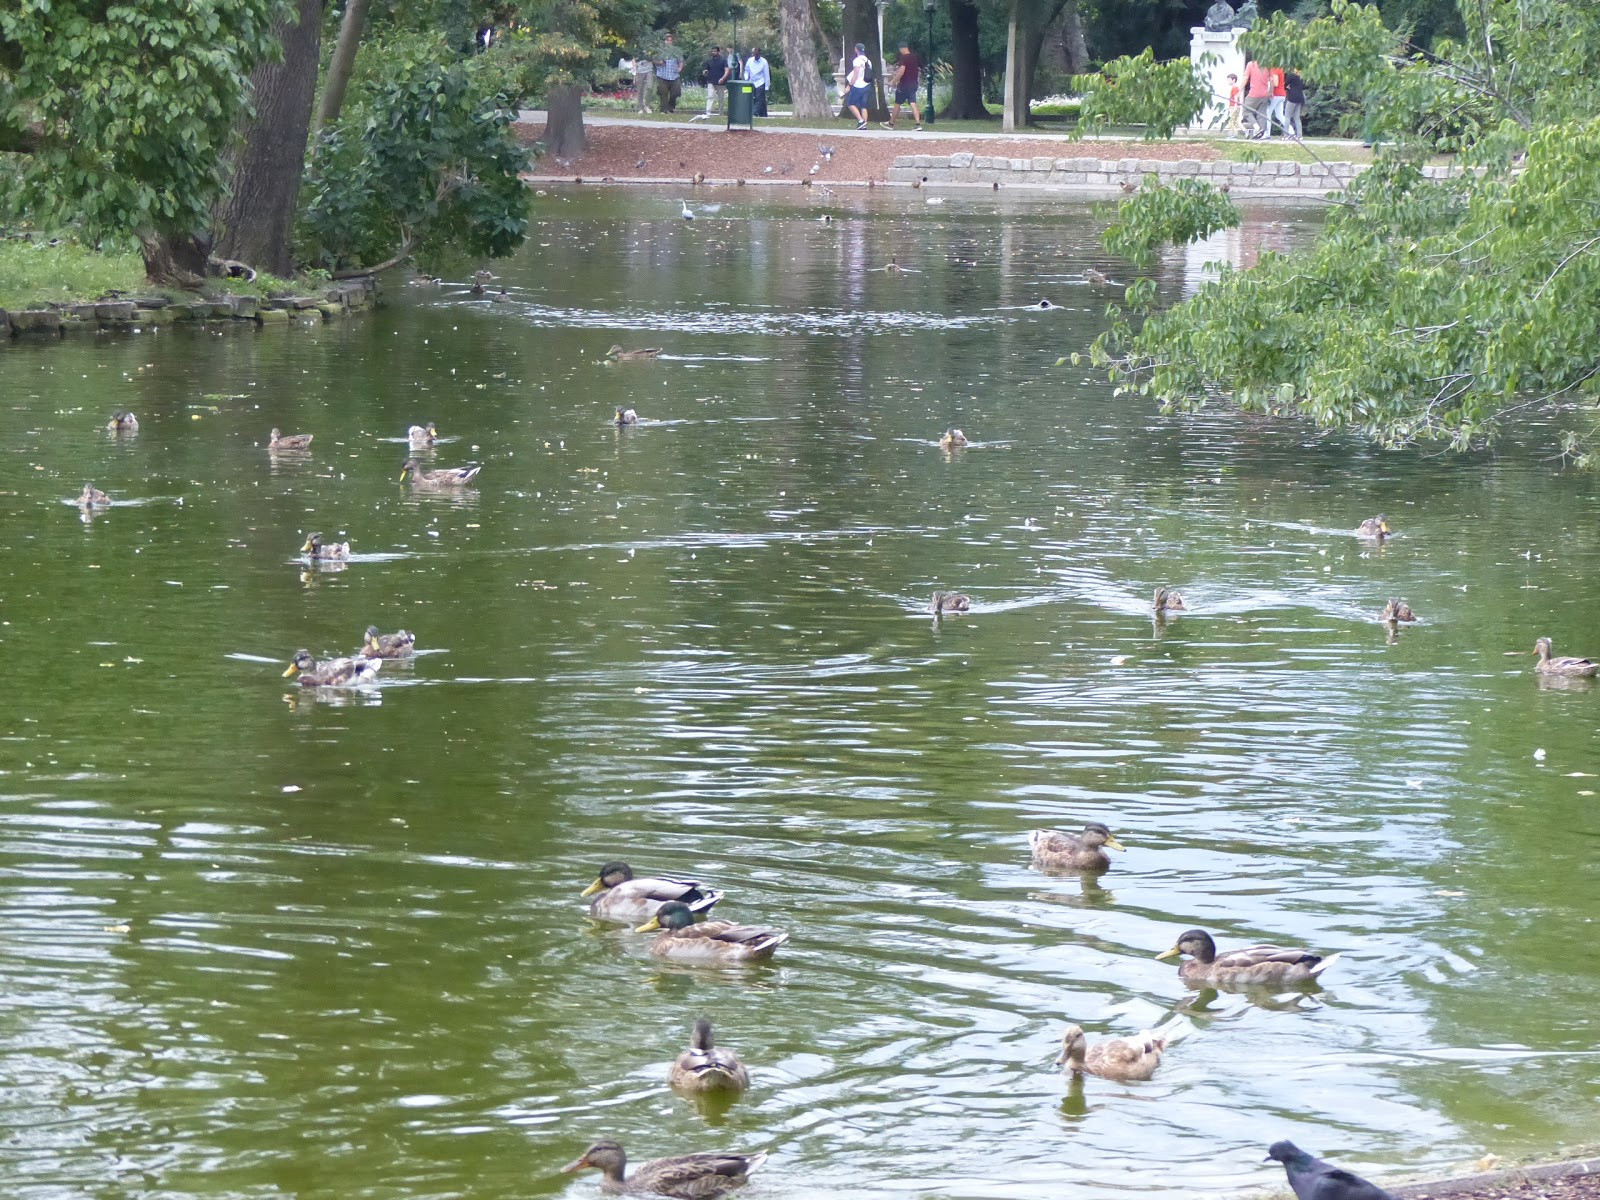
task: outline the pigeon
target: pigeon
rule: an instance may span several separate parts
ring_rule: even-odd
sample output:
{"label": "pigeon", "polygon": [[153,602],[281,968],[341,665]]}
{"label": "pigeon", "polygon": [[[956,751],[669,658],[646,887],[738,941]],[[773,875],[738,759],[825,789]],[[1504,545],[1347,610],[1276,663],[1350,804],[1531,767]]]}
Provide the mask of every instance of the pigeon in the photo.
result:
{"label": "pigeon", "polygon": [[1395,1200],[1392,1194],[1353,1174],[1314,1157],[1285,1139],[1273,1144],[1268,1150],[1268,1160],[1277,1160],[1284,1165],[1290,1186],[1299,1200]]}
{"label": "pigeon", "polygon": [[830,162],[835,153],[834,145],[819,143],[818,150],[823,159]]}
{"label": "pigeon", "polygon": [[1122,181],[1119,186],[1122,192],[1126,194],[1134,194],[1139,190],[1137,185],[1127,181]]}
{"label": "pigeon", "polygon": [[813,164],[809,170],[809,175],[816,175],[821,170],[820,164]]}
{"label": "pigeon", "polygon": [[637,160],[635,166],[636,170],[645,170],[648,161],[643,157]]}

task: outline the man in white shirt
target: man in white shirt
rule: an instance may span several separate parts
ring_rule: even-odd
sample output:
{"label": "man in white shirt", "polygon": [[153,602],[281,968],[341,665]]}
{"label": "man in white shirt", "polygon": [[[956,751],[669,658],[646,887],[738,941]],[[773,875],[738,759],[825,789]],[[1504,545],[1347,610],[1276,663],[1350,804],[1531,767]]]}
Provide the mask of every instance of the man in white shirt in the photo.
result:
{"label": "man in white shirt", "polygon": [[753,49],[745,65],[745,79],[752,84],[753,91],[753,116],[767,117],[767,94],[771,81],[770,66],[758,47]]}
{"label": "man in white shirt", "polygon": [[855,55],[846,79],[849,89],[845,102],[848,109],[858,120],[857,130],[865,130],[868,123],[868,113],[872,106],[872,90],[870,84],[870,61],[865,52],[865,44],[857,42],[855,46]]}

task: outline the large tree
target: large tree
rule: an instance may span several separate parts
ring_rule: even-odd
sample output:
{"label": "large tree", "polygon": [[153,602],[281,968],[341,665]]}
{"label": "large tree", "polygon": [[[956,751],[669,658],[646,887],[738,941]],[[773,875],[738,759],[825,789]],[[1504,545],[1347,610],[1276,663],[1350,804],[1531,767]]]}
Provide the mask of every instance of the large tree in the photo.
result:
{"label": "large tree", "polygon": [[816,68],[820,38],[813,9],[813,0],[778,0],[778,17],[784,60],[786,64],[793,111],[800,118],[827,118],[833,115],[820,74]]}
{"label": "large tree", "polygon": [[[1246,37],[1248,50],[1362,99],[1350,121],[1380,143],[1373,166],[1333,199],[1325,230],[1313,247],[1290,255],[1267,254],[1249,271],[1228,271],[1185,303],[1162,311],[1147,280],[1129,290],[1130,313],[1096,344],[1095,354],[1120,383],[1172,407],[1191,408],[1225,398],[1245,409],[1302,417],[1324,427],[1356,431],[1391,445],[1428,440],[1464,449],[1493,439],[1511,414],[1538,411],[1558,428],[1560,449],[1590,462],[1589,423],[1567,419],[1575,407],[1592,414],[1600,380],[1600,77],[1600,8],[1586,0],[1471,0],[1461,5],[1464,41],[1440,40],[1429,54],[1409,52],[1375,6],[1332,0],[1330,15],[1299,26],[1278,16]],[[1189,199],[1162,188],[1136,198],[1118,225],[1136,225],[1157,212],[1176,230]],[[1441,149],[1455,152],[1454,171],[1423,170]],[[1093,100],[1102,112],[1113,108],[1122,80]]]}
{"label": "large tree", "polygon": [[0,6],[0,150],[19,153],[26,203],[39,220],[77,223],[89,239],[133,236],[145,246],[148,271],[157,282],[194,283],[205,271],[210,210],[225,183],[224,151],[249,98],[250,72],[277,50],[273,24],[285,10],[280,0],[218,0],[202,5],[185,0],[150,0],[109,9],[103,0],[13,0]]}

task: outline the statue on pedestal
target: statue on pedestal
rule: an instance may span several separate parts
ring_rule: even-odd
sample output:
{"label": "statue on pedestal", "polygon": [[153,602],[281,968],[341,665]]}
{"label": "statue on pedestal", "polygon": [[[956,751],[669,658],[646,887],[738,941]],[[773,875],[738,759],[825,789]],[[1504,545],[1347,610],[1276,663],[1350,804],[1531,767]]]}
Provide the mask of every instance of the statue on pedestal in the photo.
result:
{"label": "statue on pedestal", "polygon": [[1236,18],[1235,9],[1225,0],[1215,0],[1204,16],[1204,26],[1207,31],[1214,32],[1223,32],[1231,30],[1234,26]]}
{"label": "statue on pedestal", "polygon": [[1233,28],[1248,30],[1260,18],[1256,0],[1245,0],[1238,11],[1234,19]]}

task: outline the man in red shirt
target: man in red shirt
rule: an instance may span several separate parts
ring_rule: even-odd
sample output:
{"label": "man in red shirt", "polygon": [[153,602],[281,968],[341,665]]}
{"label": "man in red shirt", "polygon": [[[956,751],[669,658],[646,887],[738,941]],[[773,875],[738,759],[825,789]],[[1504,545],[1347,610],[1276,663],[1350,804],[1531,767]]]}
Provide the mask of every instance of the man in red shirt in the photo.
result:
{"label": "man in red shirt", "polygon": [[1271,85],[1267,71],[1258,61],[1251,59],[1246,64],[1244,74],[1245,97],[1244,112],[1246,138],[1261,139],[1268,131],[1268,113],[1271,96]]}

